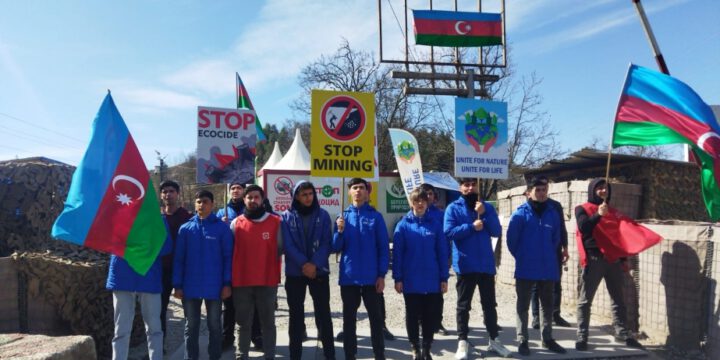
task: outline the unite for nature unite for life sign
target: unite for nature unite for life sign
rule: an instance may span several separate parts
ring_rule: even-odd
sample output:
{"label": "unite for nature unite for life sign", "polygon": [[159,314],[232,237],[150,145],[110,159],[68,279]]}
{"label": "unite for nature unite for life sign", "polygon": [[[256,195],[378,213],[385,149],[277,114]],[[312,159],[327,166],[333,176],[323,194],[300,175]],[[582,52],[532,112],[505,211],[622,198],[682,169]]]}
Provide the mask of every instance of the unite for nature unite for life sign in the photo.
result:
{"label": "unite for nature unite for life sign", "polygon": [[343,92],[320,90],[312,90],[311,101],[312,105],[311,130],[312,135],[311,154],[311,176],[326,177],[350,177],[373,178],[375,174],[375,112],[374,97],[373,93],[351,92]]}
{"label": "unite for nature unite for life sign", "polygon": [[198,184],[233,183],[238,182],[244,184],[253,183],[255,174],[256,128],[255,124],[256,115],[254,110],[244,109],[232,109],[205,107],[198,107],[198,118],[197,166],[196,179]]}
{"label": "unite for nature unite for life sign", "polygon": [[395,156],[401,183],[409,204],[410,202],[410,192],[421,185],[424,182],[419,147],[416,139],[412,134],[404,130],[391,128],[389,132],[393,149]]}
{"label": "unite for nature unite for life sign", "polygon": [[508,178],[508,148],[507,103],[463,98],[455,98],[455,177],[503,179]]}

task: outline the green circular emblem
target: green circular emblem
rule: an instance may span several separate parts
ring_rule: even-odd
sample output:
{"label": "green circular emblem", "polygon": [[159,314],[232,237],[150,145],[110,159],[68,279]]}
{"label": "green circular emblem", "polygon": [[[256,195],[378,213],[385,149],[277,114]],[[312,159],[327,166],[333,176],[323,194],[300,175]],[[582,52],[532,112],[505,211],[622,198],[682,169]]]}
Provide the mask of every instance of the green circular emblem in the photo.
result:
{"label": "green circular emblem", "polygon": [[322,189],[322,195],[327,198],[331,197],[333,194],[333,190],[332,186],[328,185],[325,185]]}

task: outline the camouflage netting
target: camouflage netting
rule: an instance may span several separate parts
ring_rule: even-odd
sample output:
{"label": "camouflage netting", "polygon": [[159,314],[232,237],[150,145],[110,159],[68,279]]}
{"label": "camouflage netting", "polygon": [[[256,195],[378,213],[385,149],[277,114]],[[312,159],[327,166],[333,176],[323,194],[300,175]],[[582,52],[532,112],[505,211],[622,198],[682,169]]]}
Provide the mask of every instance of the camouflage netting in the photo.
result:
{"label": "camouflage netting", "polygon": [[108,264],[107,256],[85,251],[81,251],[73,255],[55,252],[37,253],[26,252],[13,254],[13,258],[17,264],[18,272],[25,275],[28,283],[28,297],[41,297],[56,308],[58,316],[68,324],[70,333],[91,335],[95,341],[97,354],[101,356],[108,356],[111,352],[111,340],[114,332],[112,298],[111,292],[105,290],[105,282]]}

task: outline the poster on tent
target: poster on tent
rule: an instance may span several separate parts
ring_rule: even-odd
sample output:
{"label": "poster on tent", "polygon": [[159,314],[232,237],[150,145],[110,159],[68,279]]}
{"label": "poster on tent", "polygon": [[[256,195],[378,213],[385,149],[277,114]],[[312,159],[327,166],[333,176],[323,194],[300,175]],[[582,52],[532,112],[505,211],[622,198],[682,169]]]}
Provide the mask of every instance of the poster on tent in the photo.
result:
{"label": "poster on tent", "polygon": [[507,103],[463,98],[455,98],[455,177],[462,177],[496,179],[508,179],[508,144]]}
{"label": "poster on tent", "polygon": [[375,177],[375,110],[374,97],[373,93],[353,92],[344,92],[320,90],[312,90],[311,99],[312,108],[311,121],[311,175],[319,177],[351,177],[371,178]]}
{"label": "poster on tent", "polygon": [[406,130],[390,128],[389,132],[398,170],[403,188],[409,202],[409,195],[413,190],[421,185],[424,181],[423,177],[422,166],[418,143],[414,136]]}
{"label": "poster on tent", "polygon": [[293,200],[292,191],[297,183],[302,180],[306,180],[312,182],[315,187],[319,205],[329,213],[332,219],[341,212],[341,178],[313,177],[308,178],[307,171],[278,170],[280,171],[269,170],[265,172],[263,179],[266,195],[274,212],[279,213],[290,208]]}
{"label": "poster on tent", "polygon": [[395,181],[385,181],[386,213],[407,213],[410,209],[410,202],[405,190],[404,183],[401,179],[391,179]]}
{"label": "poster on tent", "polygon": [[247,109],[231,109],[207,107],[200,106],[197,112],[197,147],[196,180],[198,184],[211,184],[239,182],[245,184],[254,182],[254,174],[256,143],[255,111]]}

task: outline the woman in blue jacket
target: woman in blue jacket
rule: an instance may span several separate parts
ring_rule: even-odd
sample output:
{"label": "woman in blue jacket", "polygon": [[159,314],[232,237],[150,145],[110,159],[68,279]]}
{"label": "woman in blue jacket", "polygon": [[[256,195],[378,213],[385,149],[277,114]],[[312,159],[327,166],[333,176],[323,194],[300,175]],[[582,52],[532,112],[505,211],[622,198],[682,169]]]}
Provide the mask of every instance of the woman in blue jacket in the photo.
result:
{"label": "woman in blue jacket", "polygon": [[[442,293],[447,292],[448,270],[447,264],[448,250],[442,224],[437,217],[428,215],[428,196],[422,189],[417,188],[410,193],[411,209],[396,227],[393,239],[393,252],[392,275],[395,282],[395,290],[403,295],[405,301],[407,334],[411,345],[414,359],[421,360],[432,359],[430,351],[435,331],[438,327],[441,316]],[[419,323],[422,323],[422,350],[419,341]]]}

